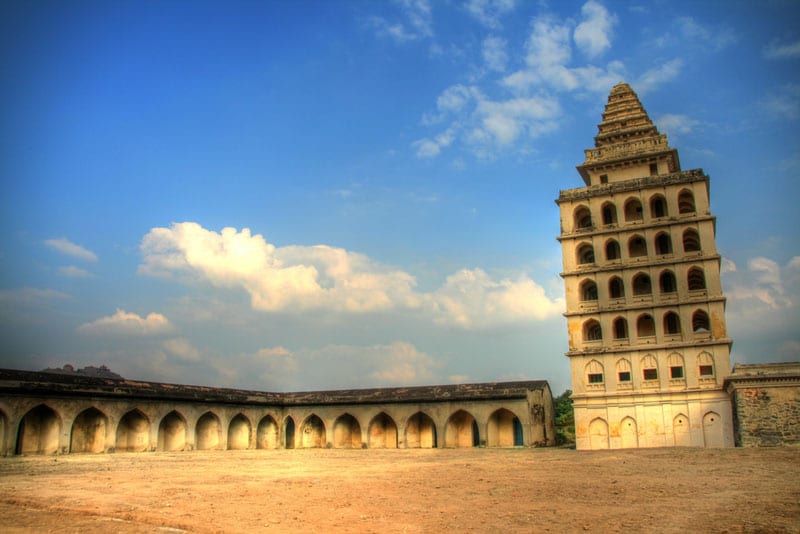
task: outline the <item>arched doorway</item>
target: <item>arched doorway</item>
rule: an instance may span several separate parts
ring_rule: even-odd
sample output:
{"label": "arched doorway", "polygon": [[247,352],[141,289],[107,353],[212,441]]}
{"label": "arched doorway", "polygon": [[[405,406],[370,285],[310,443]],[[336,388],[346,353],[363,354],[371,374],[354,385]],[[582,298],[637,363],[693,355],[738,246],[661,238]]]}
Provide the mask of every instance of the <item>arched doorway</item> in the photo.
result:
{"label": "arched doorway", "polygon": [[620,428],[621,448],[638,448],[638,430],[636,422],[632,417],[625,417],[620,424]]}
{"label": "arched doorway", "polygon": [[243,450],[248,449],[250,445],[251,425],[249,420],[241,413],[235,416],[230,422],[228,432],[228,441],[227,446],[229,450]]}
{"label": "arched doorway", "polygon": [[219,419],[217,415],[209,411],[199,418],[196,425],[195,438],[195,442],[197,450],[214,450],[220,447],[222,427]]}
{"label": "arched doorway", "polygon": [[187,425],[184,417],[178,412],[173,410],[164,417],[159,424],[157,450],[171,452],[175,451],[181,451],[185,449],[186,443]]}
{"label": "arched doorway", "polygon": [[284,445],[286,449],[295,449],[295,423],[292,417],[287,417],[285,421],[284,428]]}
{"label": "arched doorway", "polygon": [[361,448],[362,441],[361,438],[361,428],[359,423],[351,414],[344,414],[335,420],[334,425],[334,448]]}
{"label": "arched doorway", "polygon": [[707,412],[703,418],[703,431],[705,448],[716,448],[725,447],[722,421],[720,415],[714,412]]}
{"label": "arched doorway", "polygon": [[370,421],[368,429],[368,444],[369,448],[397,448],[397,443],[398,431],[397,426],[393,419],[383,412],[381,412]]}
{"label": "arched doorway", "polygon": [[302,428],[302,448],[320,448],[325,446],[326,442],[326,435],[325,426],[322,420],[314,414],[311,414],[305,421]]}
{"label": "arched doorway", "polygon": [[472,447],[478,445],[478,433],[477,424],[473,416],[464,410],[459,410],[450,416],[445,426],[445,447]]}
{"label": "arched doorway", "polygon": [[488,421],[487,446],[492,447],[510,447],[523,445],[522,427],[519,420],[514,413],[507,409],[501,408],[492,413]]}
{"label": "arched doorway", "polygon": [[683,414],[677,414],[673,420],[673,430],[675,446],[691,446],[691,438],[689,421],[688,417]]}
{"label": "arched doorway", "polygon": [[609,439],[608,426],[605,420],[597,418],[592,420],[589,426],[590,446],[591,450],[605,449],[609,449]]}
{"label": "arched doorway", "polygon": [[32,408],[21,420],[18,431],[15,454],[53,454],[59,451],[59,437],[61,430],[61,420],[54,410],[43,404]]}
{"label": "arched doorway", "polygon": [[274,449],[278,447],[278,426],[275,420],[271,416],[267,415],[261,419],[257,428],[256,445],[256,449]]}
{"label": "arched doorway", "polygon": [[116,435],[116,443],[115,450],[118,452],[141,452],[146,451],[149,447],[150,421],[141,411],[137,409],[126,413],[121,419],[118,425]]}
{"label": "arched doorway", "polygon": [[408,419],[406,426],[406,448],[436,448],[438,444],[436,427],[431,417],[422,412],[417,412]]}
{"label": "arched doorway", "polygon": [[95,408],[91,407],[81,412],[75,419],[72,426],[70,441],[70,453],[101,453],[105,451],[106,436],[108,424],[108,419],[102,412]]}

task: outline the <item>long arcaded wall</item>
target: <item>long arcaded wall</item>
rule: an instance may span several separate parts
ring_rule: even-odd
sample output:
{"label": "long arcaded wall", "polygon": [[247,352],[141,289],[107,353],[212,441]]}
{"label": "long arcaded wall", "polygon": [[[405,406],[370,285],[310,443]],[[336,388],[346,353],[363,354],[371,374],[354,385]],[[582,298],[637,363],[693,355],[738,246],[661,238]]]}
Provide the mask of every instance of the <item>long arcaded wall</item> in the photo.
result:
{"label": "long arcaded wall", "polygon": [[272,393],[0,370],[0,454],[46,454],[234,449],[307,448],[317,447],[366,448],[502,447],[551,445],[554,437],[552,398],[547,382],[539,381],[404,388],[390,388],[300,393]]}

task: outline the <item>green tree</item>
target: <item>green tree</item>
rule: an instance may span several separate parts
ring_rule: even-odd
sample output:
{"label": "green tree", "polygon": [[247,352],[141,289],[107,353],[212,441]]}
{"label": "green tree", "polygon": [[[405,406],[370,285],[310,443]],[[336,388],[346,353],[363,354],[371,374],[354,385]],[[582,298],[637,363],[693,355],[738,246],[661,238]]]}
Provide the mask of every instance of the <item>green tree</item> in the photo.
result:
{"label": "green tree", "polygon": [[556,431],[556,444],[559,445],[571,444],[575,442],[575,430],[574,415],[571,396],[572,391],[568,389],[563,393],[553,399]]}

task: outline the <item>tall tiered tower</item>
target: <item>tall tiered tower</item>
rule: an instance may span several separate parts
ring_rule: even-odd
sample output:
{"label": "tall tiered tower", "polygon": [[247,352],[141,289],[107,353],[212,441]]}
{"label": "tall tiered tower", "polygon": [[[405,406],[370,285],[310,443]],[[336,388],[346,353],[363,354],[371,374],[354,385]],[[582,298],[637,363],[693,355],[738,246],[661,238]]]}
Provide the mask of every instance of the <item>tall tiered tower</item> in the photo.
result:
{"label": "tall tiered tower", "polygon": [[720,258],[715,246],[715,218],[709,210],[709,178],[700,169],[681,171],[677,150],[669,147],[666,136],[659,133],[629,85],[621,82],[611,90],[593,147],[585,151],[585,162],[576,168],[587,186],[560,192],[561,241],[566,295],[569,353],[578,449],[678,446],[733,446],[731,403],[722,383],[730,371],[730,339],[726,336],[725,303],[720,281]]}

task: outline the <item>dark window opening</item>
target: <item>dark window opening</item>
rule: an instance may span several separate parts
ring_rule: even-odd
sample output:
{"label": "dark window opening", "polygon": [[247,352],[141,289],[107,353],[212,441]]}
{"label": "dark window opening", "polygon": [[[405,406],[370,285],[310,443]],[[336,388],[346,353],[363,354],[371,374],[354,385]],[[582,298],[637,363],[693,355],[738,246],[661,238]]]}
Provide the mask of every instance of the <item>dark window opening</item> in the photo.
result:
{"label": "dark window opening", "polygon": [[603,383],[603,374],[601,373],[589,373],[588,376],[588,380],[590,384],[598,384]]}
{"label": "dark window opening", "polygon": [[678,201],[679,209],[679,213],[683,214],[695,212],[695,206],[694,197],[692,193],[688,190],[684,190],[679,194]]}
{"label": "dark window opening", "polygon": [[658,378],[658,372],[656,368],[645,368],[647,369],[643,369],[643,376],[644,380],[657,380]]}
{"label": "dark window opening", "polygon": [[699,368],[700,376],[713,376],[713,365],[700,365]]}
{"label": "dark window opening", "polygon": [[602,217],[604,225],[609,225],[617,223],[616,208],[611,204],[607,204],[602,207]]}
{"label": "dark window opening", "polygon": [[670,367],[670,378],[673,379],[680,379],[684,378],[683,366],[672,366],[674,367]]}
{"label": "dark window opening", "polygon": [[667,334],[680,334],[680,320],[677,314],[671,312],[665,315],[664,324],[665,330]]}
{"label": "dark window opening", "polygon": [[628,339],[628,334],[627,321],[623,318],[619,318],[614,321],[614,339]]}
{"label": "dark window opening", "polygon": [[653,176],[657,175],[658,173],[658,166],[656,163],[652,163],[649,167],[650,167],[650,175]]}
{"label": "dark window opening", "polygon": [[621,256],[619,244],[614,240],[610,240],[606,245],[606,257],[608,261],[620,259]]}
{"label": "dark window opening", "polygon": [[585,339],[588,341],[597,341],[602,339],[602,332],[600,324],[596,321],[591,321],[586,325],[585,330]]}
{"label": "dark window opening", "polygon": [[604,174],[602,175],[600,175],[600,183],[603,184],[604,184],[608,183],[608,175]]}
{"label": "dark window opening", "polygon": [[647,255],[647,248],[645,240],[639,236],[634,236],[629,242],[629,257],[639,257]]}
{"label": "dark window opening", "polygon": [[662,218],[668,216],[666,201],[663,196],[659,196],[654,197],[651,201],[651,207],[652,217],[657,218]]}
{"label": "dark window opening", "polygon": [[650,277],[645,274],[640,274],[635,277],[633,281],[633,294],[636,296],[644,295],[648,295],[652,293],[652,290]]}
{"label": "dark window opening", "polygon": [[578,264],[590,264],[595,262],[594,250],[592,246],[588,245],[584,245],[579,249],[578,256]]}
{"label": "dark window opening", "polygon": [[705,280],[704,273],[701,269],[697,268],[692,268],[688,273],[687,277],[688,281],[688,287],[689,291],[702,290],[706,289],[706,284]]}
{"label": "dark window opening", "polygon": [[622,371],[618,373],[619,381],[620,382],[630,382],[631,380],[631,373],[628,371]]}
{"label": "dark window opening", "polygon": [[656,253],[662,255],[672,254],[672,244],[670,236],[666,233],[662,233],[657,236],[655,241]]}
{"label": "dark window opening", "polygon": [[598,294],[597,287],[595,283],[591,281],[586,281],[582,286],[582,290],[581,301],[594,301],[598,300]]}
{"label": "dark window opening", "polygon": [[619,278],[612,278],[609,283],[609,290],[610,298],[614,299],[621,298],[625,297],[623,281]]}

